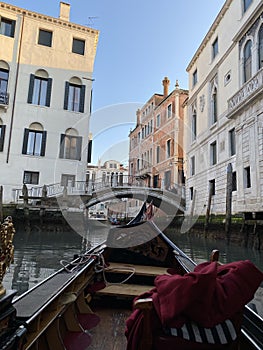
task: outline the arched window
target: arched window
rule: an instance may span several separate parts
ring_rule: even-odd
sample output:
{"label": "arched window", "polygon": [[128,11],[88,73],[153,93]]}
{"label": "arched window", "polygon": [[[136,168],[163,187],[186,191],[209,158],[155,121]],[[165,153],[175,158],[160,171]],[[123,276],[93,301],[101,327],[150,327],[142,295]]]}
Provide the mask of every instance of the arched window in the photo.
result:
{"label": "arched window", "polygon": [[212,118],[211,122],[212,120],[212,125],[217,122],[218,113],[217,102],[217,88],[214,84],[212,91],[211,100],[211,106]]}
{"label": "arched window", "polygon": [[85,92],[85,85],[82,85],[82,83],[80,79],[76,77],[72,77],[69,82],[68,80],[65,84],[64,108],[66,110],[77,112],[84,112]]}
{"label": "arched window", "polygon": [[65,134],[61,134],[60,148],[60,152],[59,156],[60,158],[77,160],[81,160],[82,141],[82,137],[77,135],[79,134],[78,133],[76,129],[71,128],[66,130]]}
{"label": "arched window", "polygon": [[248,81],[251,78],[252,74],[252,51],[251,53],[252,43],[250,39],[245,45],[244,50],[244,61],[243,66],[244,78],[244,82]]}
{"label": "arched window", "polygon": [[258,66],[260,70],[263,66],[263,26],[262,24],[259,30],[258,37]]}
{"label": "arched window", "polygon": [[192,135],[191,139],[193,141],[195,141],[197,136],[197,117],[196,108],[196,104],[195,104],[193,105],[192,106],[191,126]]}
{"label": "arched window", "polygon": [[48,73],[44,70],[40,69],[35,72],[35,74],[31,74],[30,77],[29,89],[28,94],[28,98],[27,102],[31,104],[39,105],[44,106],[50,106],[51,92],[52,84],[52,80],[53,79],[49,78]]}
{"label": "arched window", "polygon": [[46,142],[46,138],[47,134],[45,130],[44,132],[43,126],[39,123],[32,123],[29,127],[29,128],[24,129],[24,138],[23,143],[22,154],[30,155],[35,156],[44,156],[45,154]]}
{"label": "arched window", "polygon": [[8,105],[8,95],[7,91],[9,76],[9,65],[4,61],[0,61],[0,104],[7,105]]}

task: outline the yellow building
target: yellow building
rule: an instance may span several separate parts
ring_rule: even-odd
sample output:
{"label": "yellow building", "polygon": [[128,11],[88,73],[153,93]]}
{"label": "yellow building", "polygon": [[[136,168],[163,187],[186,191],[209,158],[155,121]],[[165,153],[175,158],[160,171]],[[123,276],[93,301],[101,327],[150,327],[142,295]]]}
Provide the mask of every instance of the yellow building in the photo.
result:
{"label": "yellow building", "polygon": [[64,185],[71,181],[85,181],[88,149],[89,124],[93,68],[97,45],[99,32],[91,28],[70,22],[70,4],[60,2],[60,10],[58,19],[30,11],[8,4],[0,2],[0,151],[1,173],[0,185],[4,185],[4,202],[10,202],[14,200],[15,188],[21,188],[24,182],[29,188],[33,187],[58,183]]}

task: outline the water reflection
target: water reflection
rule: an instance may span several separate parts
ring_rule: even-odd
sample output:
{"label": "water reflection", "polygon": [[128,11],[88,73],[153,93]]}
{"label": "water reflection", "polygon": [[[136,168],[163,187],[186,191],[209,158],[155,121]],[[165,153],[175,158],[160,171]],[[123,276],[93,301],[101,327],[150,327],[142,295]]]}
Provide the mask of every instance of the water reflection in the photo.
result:
{"label": "water reflection", "polygon": [[[6,289],[16,289],[19,295],[50,275],[55,271],[61,267],[60,260],[71,261],[75,254],[80,253],[90,247],[98,244],[105,240],[107,234],[110,226],[106,223],[101,223],[97,221],[88,221],[87,230],[84,238],[75,232],[35,232],[27,233],[21,228],[16,228],[16,233],[14,238],[15,254],[14,264],[11,265],[9,271],[4,279],[4,285]],[[191,258],[198,263],[208,260],[211,251],[216,248],[220,250],[220,260],[224,263],[232,261],[250,259],[259,269],[263,270],[263,254],[258,251],[244,248],[234,245],[227,246],[224,241],[217,241],[200,238],[185,234],[176,234],[170,232],[166,234]],[[253,302],[259,313],[263,316],[263,288],[260,288],[256,294],[256,298]]]}

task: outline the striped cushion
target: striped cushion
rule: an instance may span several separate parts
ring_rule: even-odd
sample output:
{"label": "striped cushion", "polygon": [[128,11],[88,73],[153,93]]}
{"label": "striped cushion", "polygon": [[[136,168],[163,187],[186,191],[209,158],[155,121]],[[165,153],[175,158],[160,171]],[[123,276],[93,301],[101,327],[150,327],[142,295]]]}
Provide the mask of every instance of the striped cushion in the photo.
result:
{"label": "striped cushion", "polygon": [[233,324],[229,319],[211,328],[206,328],[198,326],[196,323],[186,323],[180,328],[171,328],[167,330],[169,334],[173,336],[180,337],[187,340],[199,343],[218,344],[223,344],[221,345],[227,344],[233,342],[237,338],[237,334]]}

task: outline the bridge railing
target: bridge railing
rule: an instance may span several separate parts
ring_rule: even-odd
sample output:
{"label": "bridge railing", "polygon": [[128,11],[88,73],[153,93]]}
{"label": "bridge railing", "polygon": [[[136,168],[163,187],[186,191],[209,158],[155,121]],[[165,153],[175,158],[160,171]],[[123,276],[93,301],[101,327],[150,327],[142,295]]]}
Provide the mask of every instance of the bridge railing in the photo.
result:
{"label": "bridge railing", "polygon": [[[139,179],[131,175],[118,175],[114,175],[109,178],[100,178],[95,181],[91,179],[88,181],[75,181],[69,182],[66,187],[59,183],[45,185],[45,196],[50,197],[58,197],[64,195],[66,190],[67,195],[82,195],[86,194],[91,195],[95,192],[105,190],[109,188],[124,187],[136,187],[149,188],[143,179]],[[181,185],[175,184],[170,184],[169,187],[161,186],[155,187],[158,189],[173,193],[185,199],[185,187]],[[27,184],[28,196],[31,197],[43,197],[43,190],[44,186],[35,186],[29,187]],[[20,188],[13,189],[13,198],[16,203],[23,201],[23,196],[22,187]]]}

